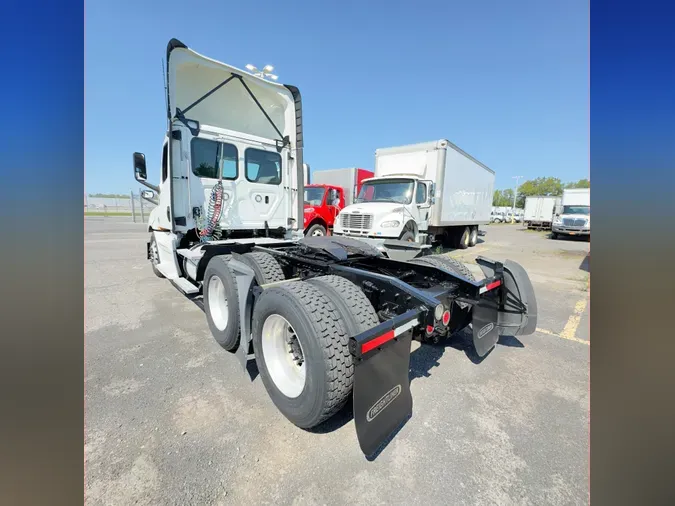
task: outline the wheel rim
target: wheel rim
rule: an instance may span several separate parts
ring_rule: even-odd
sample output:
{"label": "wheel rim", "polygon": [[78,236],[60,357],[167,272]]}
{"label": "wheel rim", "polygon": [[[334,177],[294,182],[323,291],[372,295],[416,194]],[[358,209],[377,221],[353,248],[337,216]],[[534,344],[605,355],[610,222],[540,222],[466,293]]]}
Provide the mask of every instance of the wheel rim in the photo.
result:
{"label": "wheel rim", "polygon": [[265,320],[262,330],[262,351],[266,367],[274,384],[286,397],[295,398],[301,394],[304,388],[306,377],[306,365],[301,344],[293,328],[285,318],[274,313]]}
{"label": "wheel rim", "polygon": [[323,236],[325,235],[322,229],[318,228],[312,232],[311,236]]}
{"label": "wheel rim", "polygon": [[468,245],[469,243],[469,235],[471,234],[466,234],[464,235],[464,239],[463,243],[464,245]]}
{"label": "wheel rim", "polygon": [[470,237],[470,241],[472,244],[476,242],[477,236],[477,231],[475,230],[473,230]]}
{"label": "wheel rim", "polygon": [[219,277],[214,275],[210,278],[208,288],[208,301],[209,311],[214,324],[219,331],[224,331],[228,324],[229,316],[228,303],[223,282]]}

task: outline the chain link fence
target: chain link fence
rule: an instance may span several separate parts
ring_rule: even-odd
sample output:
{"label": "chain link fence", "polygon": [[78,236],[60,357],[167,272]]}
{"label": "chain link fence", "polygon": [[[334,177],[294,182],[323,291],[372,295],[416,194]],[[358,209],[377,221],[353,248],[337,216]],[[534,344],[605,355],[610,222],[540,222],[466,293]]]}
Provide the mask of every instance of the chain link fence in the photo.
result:
{"label": "chain link fence", "polygon": [[140,189],[138,193],[130,192],[128,196],[119,195],[108,197],[102,197],[85,195],[84,200],[84,216],[90,216],[115,217],[127,218],[131,221],[141,223],[147,222],[150,211],[157,205],[140,197]]}

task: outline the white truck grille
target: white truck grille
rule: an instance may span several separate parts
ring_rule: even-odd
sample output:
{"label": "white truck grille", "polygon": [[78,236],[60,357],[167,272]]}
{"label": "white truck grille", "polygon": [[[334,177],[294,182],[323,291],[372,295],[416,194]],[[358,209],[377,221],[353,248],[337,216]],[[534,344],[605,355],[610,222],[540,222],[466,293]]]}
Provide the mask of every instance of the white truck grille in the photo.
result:
{"label": "white truck grille", "polygon": [[341,225],[343,229],[351,229],[366,230],[371,228],[373,220],[373,215],[367,214],[351,214],[343,213],[340,217],[341,221]]}
{"label": "white truck grille", "polygon": [[566,226],[583,227],[586,223],[586,219],[580,218],[563,218],[563,225]]}

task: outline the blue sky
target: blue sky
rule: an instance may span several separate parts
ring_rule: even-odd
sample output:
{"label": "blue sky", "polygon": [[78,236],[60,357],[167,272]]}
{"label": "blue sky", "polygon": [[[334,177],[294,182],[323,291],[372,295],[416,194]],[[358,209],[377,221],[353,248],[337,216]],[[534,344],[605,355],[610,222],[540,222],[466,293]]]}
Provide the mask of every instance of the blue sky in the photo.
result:
{"label": "blue sky", "polygon": [[420,2],[239,2],[205,1],[188,3],[169,0],[154,3],[123,0],[88,2],[85,11],[85,191],[89,193],[137,190],[130,163],[133,150],[146,153],[150,180],[159,180],[159,155],[166,122],[161,63],[169,38],[176,37],[200,53],[236,66],[273,64],[281,82],[297,85],[303,94],[305,137],[305,161],[315,169],[354,166],[372,168],[376,148],[447,138],[495,170],[497,189],[513,186],[512,176],[556,176],[567,182],[589,176],[589,10],[587,0],[543,1]]}

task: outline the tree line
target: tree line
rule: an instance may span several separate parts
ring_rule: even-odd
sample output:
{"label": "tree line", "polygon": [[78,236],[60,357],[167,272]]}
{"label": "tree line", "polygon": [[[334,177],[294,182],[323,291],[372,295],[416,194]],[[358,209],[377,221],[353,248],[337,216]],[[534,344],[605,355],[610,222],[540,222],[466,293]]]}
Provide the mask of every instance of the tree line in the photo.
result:
{"label": "tree line", "polygon": [[[516,198],[516,208],[524,208],[526,196],[561,196],[564,189],[579,188],[590,188],[590,181],[587,179],[582,179],[576,182],[562,183],[559,178],[549,177],[540,177],[535,179],[526,181],[519,186]],[[509,207],[513,206],[514,194],[514,189],[506,189],[504,190],[495,190],[493,198],[493,206],[505,207]]]}
{"label": "tree line", "polygon": [[127,194],[126,195],[122,194],[106,193],[95,193],[93,194],[88,194],[89,197],[96,198],[116,198],[125,199],[123,198],[129,199],[131,195]]}

